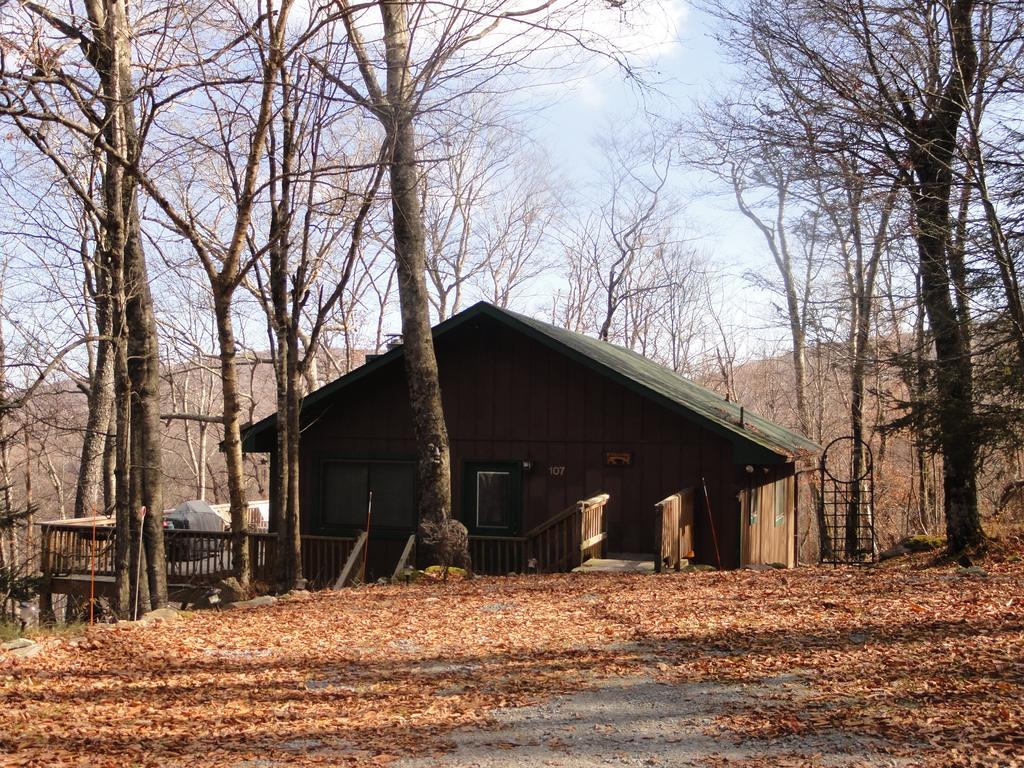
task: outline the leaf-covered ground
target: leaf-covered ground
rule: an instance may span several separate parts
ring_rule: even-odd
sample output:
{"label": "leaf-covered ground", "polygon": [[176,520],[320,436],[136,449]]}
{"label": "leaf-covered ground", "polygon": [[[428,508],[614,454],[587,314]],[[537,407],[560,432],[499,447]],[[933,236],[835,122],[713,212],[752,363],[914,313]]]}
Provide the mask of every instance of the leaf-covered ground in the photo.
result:
{"label": "leaf-covered ground", "polygon": [[[757,687],[782,675],[800,679],[800,695],[755,696],[715,713],[700,727],[720,743],[744,743],[751,754],[797,735],[827,730],[864,734],[878,740],[882,752],[899,765],[1009,765],[1024,759],[1024,564],[987,564],[989,576],[959,575],[952,569],[891,568],[642,575],[576,575],[489,579],[324,593],[247,611],[196,612],[174,623],[95,628],[82,640],[57,639],[35,659],[0,659],[0,765],[65,766],[173,766],[384,765],[409,756],[443,757],[458,726],[490,727],[495,709],[531,704],[638,675],[673,685],[680,692],[711,681]],[[813,755],[795,751],[789,764],[816,764]],[[708,754],[707,765],[724,765],[722,757]],[[763,764],[780,765],[777,752]]]}

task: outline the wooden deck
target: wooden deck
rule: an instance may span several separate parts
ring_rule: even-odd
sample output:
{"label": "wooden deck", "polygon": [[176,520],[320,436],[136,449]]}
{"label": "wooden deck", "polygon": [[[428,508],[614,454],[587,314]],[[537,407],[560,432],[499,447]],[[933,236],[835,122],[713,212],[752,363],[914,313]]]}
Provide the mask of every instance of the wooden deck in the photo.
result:
{"label": "wooden deck", "polygon": [[[474,572],[483,575],[568,572],[603,554],[607,536],[604,515],[608,494],[598,494],[576,502],[522,536],[471,536],[469,541]],[[91,587],[98,596],[112,597],[114,588],[115,529],[110,525],[96,526],[75,521],[41,524],[41,565],[44,595],[70,594],[88,597]],[[232,533],[165,529],[164,539],[170,600],[192,600],[214,584],[233,574]],[[302,568],[309,589],[346,587],[358,580],[364,539],[302,535]],[[269,583],[274,581],[278,541],[276,533],[249,533],[247,537],[254,580]],[[396,574],[415,559],[415,540],[410,538],[394,570]]]}
{"label": "wooden deck", "polygon": [[[82,583],[95,578],[98,591],[112,589],[114,572],[115,530],[109,526],[93,528],[71,523],[46,523],[41,526],[41,569],[44,581],[43,589],[51,594],[78,594]],[[168,583],[181,591],[207,587],[233,574],[232,534],[228,532],[165,530],[164,535]],[[301,536],[303,570],[310,589],[333,586],[351,553],[355,540],[351,538],[316,536]],[[250,533],[247,537],[254,580],[270,583],[274,580],[278,540],[275,533]]]}

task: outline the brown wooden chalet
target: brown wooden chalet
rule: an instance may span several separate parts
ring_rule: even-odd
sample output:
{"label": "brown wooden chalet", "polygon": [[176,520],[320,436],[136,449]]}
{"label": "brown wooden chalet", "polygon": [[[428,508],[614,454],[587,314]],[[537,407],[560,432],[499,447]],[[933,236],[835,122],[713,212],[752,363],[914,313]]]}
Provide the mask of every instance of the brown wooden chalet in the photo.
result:
{"label": "brown wooden chalet", "polygon": [[[816,444],[628,350],[480,302],[433,329],[451,450],[454,514],[469,527],[475,570],[494,573],[526,570],[533,559],[540,570],[567,570],[591,553],[635,553],[674,564],[682,559],[729,568],[758,563],[794,564],[797,508],[794,461],[819,450]],[[370,569],[375,576],[390,575],[416,528],[414,445],[400,345],[305,397],[302,410],[300,527],[306,536],[352,539],[365,529],[368,496],[373,491]],[[275,464],[275,415],[245,430],[244,451],[269,454]],[[271,528],[276,518],[276,489],[271,486]]]}
{"label": "brown wooden chalet", "polygon": [[[481,302],[433,329],[452,455],[454,512],[468,527],[474,569],[481,573],[570,570],[589,558],[626,553],[672,567],[686,560],[729,568],[756,563],[794,564],[796,522],[795,459],[818,451],[818,446],[627,350]],[[310,588],[345,586],[363,575],[367,500],[373,491],[373,516],[365,571],[368,577],[391,576],[415,557],[415,514],[414,448],[400,346],[304,398],[302,413],[301,464],[301,543],[304,575]],[[41,525],[41,611],[51,613],[53,594],[113,597],[115,544],[111,520],[50,521]],[[191,602],[233,571],[230,531],[166,530],[165,535],[170,599]],[[254,578],[270,584],[276,572],[276,487],[271,486],[271,532],[250,531],[247,537]],[[245,430],[244,450],[267,453],[274,464],[275,418],[270,417]]]}

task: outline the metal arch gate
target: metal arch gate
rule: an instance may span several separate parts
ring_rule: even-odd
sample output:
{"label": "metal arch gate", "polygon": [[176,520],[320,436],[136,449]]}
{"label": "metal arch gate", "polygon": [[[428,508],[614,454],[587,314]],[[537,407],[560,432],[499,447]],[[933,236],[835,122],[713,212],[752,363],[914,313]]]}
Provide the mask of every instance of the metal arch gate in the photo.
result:
{"label": "metal arch gate", "polygon": [[876,549],[874,523],[874,505],[873,457],[870,447],[863,441],[851,436],[844,436],[831,441],[822,454],[820,465],[820,480],[819,523],[826,527],[821,538],[822,545],[821,562],[834,564],[867,564],[876,561]]}

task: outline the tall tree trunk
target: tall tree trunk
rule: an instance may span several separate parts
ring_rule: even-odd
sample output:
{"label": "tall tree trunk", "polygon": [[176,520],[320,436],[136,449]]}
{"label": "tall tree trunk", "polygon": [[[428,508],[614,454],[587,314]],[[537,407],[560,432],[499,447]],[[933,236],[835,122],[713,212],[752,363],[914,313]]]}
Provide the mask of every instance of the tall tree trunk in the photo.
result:
{"label": "tall tree trunk", "polygon": [[114,299],[114,391],[115,395],[114,432],[114,481],[115,541],[114,565],[115,573],[115,612],[122,618],[129,618],[135,573],[131,568],[131,541],[132,525],[129,495],[130,385],[127,370],[126,338],[123,329],[123,309],[124,299],[120,276],[112,282],[112,292]]}
{"label": "tall tree trunk", "polygon": [[[418,190],[419,182],[414,128],[411,115],[397,109],[391,131],[392,152],[389,171],[391,187],[395,248],[403,338],[404,359],[414,432],[417,443],[417,477],[419,517],[421,521],[439,522],[449,518],[451,509],[451,480],[448,436],[444,418],[438,372],[428,312],[429,305],[424,274],[425,264],[424,231]],[[407,31],[404,6],[383,5],[388,44],[389,80],[403,75],[391,73],[395,59],[402,63],[407,51]]]}
{"label": "tall tree trunk", "polygon": [[288,551],[291,564],[290,581],[285,585],[290,589],[305,589],[301,548],[301,515],[299,490],[300,416],[302,397],[302,378],[298,369],[298,342],[297,335],[293,333],[288,338],[288,353],[286,369],[287,385],[286,417],[289,425],[286,433],[285,460],[289,467],[287,477],[288,486],[285,533],[286,539],[283,543]]}
{"label": "tall tree trunk", "polygon": [[122,163],[137,161],[139,146],[135,123],[129,26],[124,0],[89,0],[87,8],[97,44],[90,57],[100,79],[108,119],[103,136],[111,151],[105,162],[103,178],[106,248],[110,263],[112,336],[117,347],[114,364],[115,398],[118,404],[117,553],[117,600],[119,613],[124,617],[130,612],[131,587],[139,570],[128,567],[134,551],[130,537],[138,524],[139,507],[147,506],[144,541],[147,584],[134,586],[140,598],[148,594],[148,606],[157,607],[166,604],[166,570],[162,525],[162,471],[158,357],[156,325],[143,250],[135,181]]}
{"label": "tall tree trunk", "polygon": [[277,536],[276,581],[282,590],[294,582],[298,571],[294,559],[294,552],[290,545],[291,539],[291,489],[290,476],[294,469],[289,460],[289,435],[291,424],[288,415],[287,368],[287,350],[282,336],[278,336],[278,354],[275,360],[275,371],[277,402],[277,423],[275,451],[271,461],[272,482],[274,488],[272,510],[272,525],[276,528]]}
{"label": "tall tree trunk", "polygon": [[104,453],[113,398],[113,358],[109,339],[111,328],[109,313],[109,288],[105,273],[107,268],[105,257],[102,265],[97,269],[96,316],[98,333],[101,337],[97,343],[96,362],[90,386],[87,421],[82,446],[75,498],[74,517],[79,518],[96,514],[96,503],[102,489]]}
{"label": "tall tree trunk", "polygon": [[[111,382],[111,401],[108,407],[107,419],[103,450],[102,482],[103,504],[103,513],[107,515],[112,514],[115,507],[116,483],[116,453],[117,439],[116,406],[114,393],[114,379],[112,371]],[[112,347],[109,353],[112,359],[115,355]]]}
{"label": "tall tree trunk", "polygon": [[241,448],[240,426],[241,410],[238,387],[236,358],[237,353],[230,310],[233,292],[222,286],[214,286],[214,304],[220,352],[220,362],[222,381],[224,440],[223,447],[226,467],[231,520],[233,571],[240,584],[244,586],[251,581],[251,567],[246,514],[247,510],[245,495],[243,458]]}
{"label": "tall tree trunk", "polygon": [[132,439],[131,506],[134,513],[145,507],[144,528],[145,560],[150,606],[155,609],[167,604],[167,580],[166,557],[163,539],[163,512],[162,427],[160,416],[160,379],[156,321],[142,245],[141,230],[136,203],[136,187],[132,182],[126,208],[129,212],[128,284],[129,290],[127,311],[128,325],[128,368],[132,389]]}
{"label": "tall tree trunk", "polygon": [[942,179],[950,174],[948,168],[934,167],[919,170],[923,183],[912,195],[918,226],[917,238],[922,286],[922,296],[935,346],[934,397],[943,462],[943,485],[947,530],[947,541],[950,551],[957,552],[979,545],[983,539],[978,506],[976,482],[977,454],[977,431],[973,403],[973,368],[966,336],[950,296],[950,278],[947,266],[947,237],[949,230],[948,182]]}
{"label": "tall tree trunk", "polygon": [[978,65],[973,28],[974,0],[960,0],[949,7],[954,73],[929,116],[912,124],[910,161],[916,178],[910,194],[917,227],[916,231],[923,300],[935,346],[934,398],[943,463],[943,483],[948,549],[955,553],[980,545],[984,539],[979,513],[976,480],[978,448],[978,428],[973,405],[973,369],[967,321],[959,316],[950,294],[953,284],[950,272],[951,233],[950,204],[953,176],[953,163],[961,120],[968,105],[964,96],[971,91]]}

